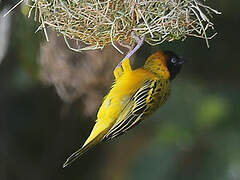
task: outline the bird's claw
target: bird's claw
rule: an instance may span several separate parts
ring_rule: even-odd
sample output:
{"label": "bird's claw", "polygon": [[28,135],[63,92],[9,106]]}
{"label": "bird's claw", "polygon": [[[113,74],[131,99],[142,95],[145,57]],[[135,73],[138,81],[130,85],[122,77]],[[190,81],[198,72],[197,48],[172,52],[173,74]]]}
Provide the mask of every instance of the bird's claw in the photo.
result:
{"label": "bird's claw", "polygon": [[141,38],[136,35],[134,31],[132,31],[131,34],[132,38],[134,38],[137,43],[137,45],[129,52],[128,53],[121,61],[115,68],[114,70],[115,70],[122,65],[122,62],[126,59],[131,57],[142,45],[144,41],[145,37],[144,35],[142,38]]}

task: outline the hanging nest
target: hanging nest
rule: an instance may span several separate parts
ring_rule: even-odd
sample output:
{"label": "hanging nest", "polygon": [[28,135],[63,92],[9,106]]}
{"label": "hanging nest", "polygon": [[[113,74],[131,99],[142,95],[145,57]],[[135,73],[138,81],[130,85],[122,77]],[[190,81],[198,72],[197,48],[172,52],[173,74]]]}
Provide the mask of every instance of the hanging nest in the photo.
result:
{"label": "hanging nest", "polygon": [[[208,28],[213,29],[213,23],[211,23],[208,17],[211,17],[211,14],[220,14],[219,12],[203,4],[196,0],[114,0],[54,0],[28,0],[32,2],[31,9],[29,14],[35,14],[35,19],[41,23],[39,29],[43,29],[47,39],[47,33],[46,28],[50,27],[59,33],[63,35],[68,46],[72,49],[78,51],[92,49],[101,49],[107,45],[110,44],[117,48],[116,43],[132,46],[134,42],[130,32],[134,31],[137,36],[141,37],[145,36],[145,41],[151,45],[156,45],[165,41],[182,40],[189,36],[204,38],[208,44],[208,39],[211,39],[215,34],[213,33],[208,36],[207,32]],[[72,39],[76,40],[76,48],[72,48],[67,41],[68,39]],[[78,41],[84,42],[86,47],[78,46]]]}

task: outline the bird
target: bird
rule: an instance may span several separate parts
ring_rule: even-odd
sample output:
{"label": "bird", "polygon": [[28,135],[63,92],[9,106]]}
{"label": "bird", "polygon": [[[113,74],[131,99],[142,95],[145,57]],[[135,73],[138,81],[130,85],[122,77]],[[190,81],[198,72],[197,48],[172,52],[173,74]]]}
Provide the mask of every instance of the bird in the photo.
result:
{"label": "bird", "polygon": [[179,57],[173,51],[158,51],[149,57],[148,57],[143,67],[132,70],[129,58],[124,59],[120,65],[116,67],[113,73],[115,78],[114,82],[108,93],[104,98],[103,102],[99,109],[96,122],[89,136],[81,148],[70,156],[63,165],[64,168],[69,165],[87,151],[102,141],[107,141],[115,138],[125,133],[137,125],[144,120],[145,120],[163,104],[165,103],[170,94],[170,83],[180,71],[184,63],[184,59]]}

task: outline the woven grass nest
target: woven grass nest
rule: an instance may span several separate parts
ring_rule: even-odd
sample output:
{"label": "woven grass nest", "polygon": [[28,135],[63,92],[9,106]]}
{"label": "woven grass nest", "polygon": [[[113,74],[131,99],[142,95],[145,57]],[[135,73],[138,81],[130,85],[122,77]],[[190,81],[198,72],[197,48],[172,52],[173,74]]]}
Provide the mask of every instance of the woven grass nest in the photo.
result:
{"label": "woven grass nest", "polygon": [[[220,14],[219,12],[211,8],[196,0],[32,0],[30,13],[31,15],[35,14],[35,18],[40,21],[41,24],[39,29],[43,29],[47,38],[47,33],[46,28],[50,27],[59,33],[63,35],[68,46],[72,49],[77,51],[86,50],[101,49],[111,43],[116,49],[118,44],[130,46],[134,44],[134,40],[130,33],[134,31],[137,36],[141,37],[145,36],[145,41],[151,45],[156,45],[165,41],[182,40],[189,36],[204,38],[208,44],[208,39],[211,39],[216,33],[211,32],[209,36],[207,32],[209,29],[213,29],[213,23],[208,19],[214,14]],[[87,46],[74,48],[70,47],[67,39],[75,39],[77,44],[79,41],[84,42]]]}

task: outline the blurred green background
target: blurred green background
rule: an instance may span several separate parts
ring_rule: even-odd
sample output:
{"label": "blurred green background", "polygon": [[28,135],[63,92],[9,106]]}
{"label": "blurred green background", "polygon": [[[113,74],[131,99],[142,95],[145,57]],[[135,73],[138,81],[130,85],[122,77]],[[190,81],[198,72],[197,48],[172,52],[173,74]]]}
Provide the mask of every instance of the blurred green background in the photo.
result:
{"label": "blurred green background", "polygon": [[[39,60],[44,51],[40,50],[40,43],[45,41],[42,32],[34,33],[38,25],[31,19],[26,18],[18,7],[7,19],[10,23],[9,29],[5,33],[1,31],[0,50],[2,54],[0,69],[0,180],[25,180],[29,179],[40,180],[66,179],[77,180],[83,179],[90,180],[178,180],[240,180],[240,72],[239,47],[240,15],[239,11],[240,1],[236,0],[219,0],[208,2],[212,7],[224,13],[220,16],[216,16],[213,20],[218,34],[210,43],[210,49],[206,47],[204,40],[192,38],[188,38],[184,43],[180,42],[166,43],[153,48],[145,44],[135,58],[141,62],[152,53],[160,49],[166,49],[174,51],[188,60],[178,77],[172,83],[172,92],[168,102],[153,115],[150,119],[120,138],[108,143],[103,143],[91,150],[68,168],[62,169],[62,165],[68,156],[80,147],[89,134],[94,123],[98,107],[111,84],[113,68],[121,58],[116,56],[108,57],[117,60],[104,62],[104,66],[111,73],[104,75],[104,70],[99,72],[103,76],[98,76],[95,81],[106,82],[103,86],[93,81],[86,89],[79,79],[79,87],[83,89],[78,97],[69,103],[65,103],[58,95],[54,87],[42,82],[39,77],[43,68]],[[1,12],[14,5],[15,1],[2,1],[0,5]],[[89,99],[88,91],[97,96]],[[88,63],[98,63],[85,59],[79,59]],[[76,61],[75,53],[71,52]],[[4,21],[1,16],[0,23]],[[74,66],[80,62],[74,62]],[[85,75],[89,78],[90,74]]]}

